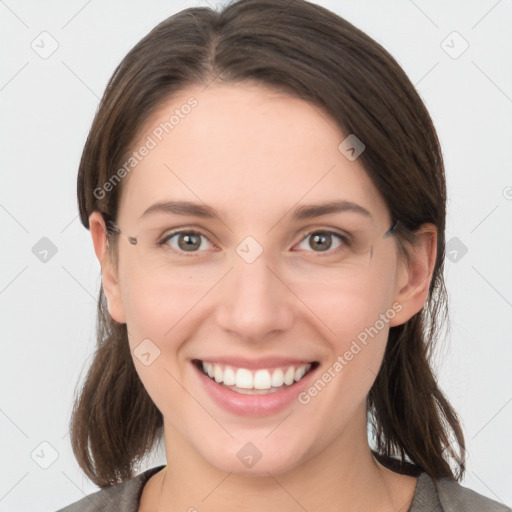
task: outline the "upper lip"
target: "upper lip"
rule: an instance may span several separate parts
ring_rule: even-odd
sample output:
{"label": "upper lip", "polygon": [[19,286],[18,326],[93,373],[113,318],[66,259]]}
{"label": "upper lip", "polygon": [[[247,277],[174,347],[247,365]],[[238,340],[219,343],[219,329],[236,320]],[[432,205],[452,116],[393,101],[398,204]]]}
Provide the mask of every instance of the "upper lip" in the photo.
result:
{"label": "upper lip", "polygon": [[223,357],[213,356],[211,357],[206,357],[199,359],[195,359],[195,361],[202,361],[214,364],[224,365],[239,368],[253,369],[266,368],[273,368],[289,366],[301,366],[310,363],[317,362],[309,359],[303,359],[279,357],[268,357],[256,359],[252,359],[241,357]]}

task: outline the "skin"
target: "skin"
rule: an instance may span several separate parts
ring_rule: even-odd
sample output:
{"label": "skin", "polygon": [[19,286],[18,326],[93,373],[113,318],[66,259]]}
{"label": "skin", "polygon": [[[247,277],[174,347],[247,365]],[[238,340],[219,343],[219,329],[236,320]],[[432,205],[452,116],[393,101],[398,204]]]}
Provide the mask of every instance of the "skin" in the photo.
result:
{"label": "skin", "polygon": [[[160,349],[160,356],[147,367],[133,356],[135,367],[152,400],[163,414],[167,467],[152,477],[144,488],[139,511],[206,510],[210,511],[311,510],[408,510],[417,480],[388,470],[375,461],[367,443],[365,399],[381,364],[390,326],[404,323],[424,306],[435,261],[436,228],[426,223],[419,232],[418,245],[409,248],[408,264],[400,258],[396,236],[382,237],[392,224],[389,210],[358,159],[350,162],[337,148],[346,137],[327,114],[308,103],[254,84],[191,86],[167,102],[146,121],[134,149],[192,95],[199,103],[124,179],[117,223],[125,234],[138,237],[151,225],[167,228],[193,227],[207,236],[199,256],[177,257],[164,267],[156,260],[148,260],[141,245],[131,246],[124,235],[118,238],[117,257],[107,249],[104,223],[97,211],[90,216],[90,229],[96,254],[102,266],[102,281],[112,318],[127,323],[131,352],[147,337]],[[301,357],[320,362],[319,375],[349,349],[351,341],[397,303],[402,308],[314,399],[304,406],[296,402],[283,411],[264,418],[238,417],[218,407],[204,390],[189,361],[235,355],[255,358],[269,356]],[[350,229],[372,234],[372,253],[322,259],[303,237],[314,228]],[[141,221],[141,214],[153,203],[173,199],[203,202],[220,211],[221,221],[162,214]],[[371,213],[373,221],[355,213],[337,213],[293,223],[289,214],[296,206],[341,198],[360,204]],[[246,236],[252,236],[264,251],[253,263],[246,263],[234,250]],[[248,441],[257,446],[263,457],[250,469],[241,464],[236,452]]]}

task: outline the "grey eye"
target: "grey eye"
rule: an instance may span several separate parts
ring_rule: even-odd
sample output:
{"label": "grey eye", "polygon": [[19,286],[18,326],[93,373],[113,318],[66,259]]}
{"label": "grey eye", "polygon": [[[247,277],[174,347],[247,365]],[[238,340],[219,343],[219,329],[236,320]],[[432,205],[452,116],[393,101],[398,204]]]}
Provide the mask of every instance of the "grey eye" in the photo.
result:
{"label": "grey eye", "polygon": [[[207,238],[200,233],[193,231],[179,231],[181,232],[176,232],[169,235],[162,241],[162,245],[166,244],[170,246],[177,251],[190,252],[200,252],[199,249],[201,248],[203,240],[207,241],[209,243]],[[173,240],[173,239],[177,239],[177,247]]]}
{"label": "grey eye", "polygon": [[[309,248],[313,249],[315,253],[316,252],[323,252],[327,251],[332,248],[336,249],[347,242],[342,235],[333,232],[327,231],[316,231],[307,235],[301,242],[301,244],[307,243],[309,239]],[[336,245],[335,239],[339,240]],[[301,249],[309,250],[308,247]]]}

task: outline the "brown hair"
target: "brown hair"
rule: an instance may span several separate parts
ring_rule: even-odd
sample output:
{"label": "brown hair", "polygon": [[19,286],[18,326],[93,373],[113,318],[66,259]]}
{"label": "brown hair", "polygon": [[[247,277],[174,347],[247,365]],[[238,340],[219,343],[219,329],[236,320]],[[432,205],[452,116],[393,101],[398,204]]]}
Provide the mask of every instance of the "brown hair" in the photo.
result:
{"label": "brown hair", "polygon": [[[89,133],[81,159],[78,178],[78,199],[81,221],[88,228],[88,216],[95,210],[115,221],[122,184],[110,188],[107,194],[102,188],[121,166],[143,123],[160,104],[191,84],[254,82],[284,92],[325,109],[345,133],[354,133],[367,147],[359,158],[386,202],[393,219],[399,222],[396,234],[403,249],[403,241],[414,242],[414,232],[424,223],[433,223],[438,229],[437,257],[425,307],[404,324],[391,328],[382,366],[366,400],[378,455],[410,461],[434,478],[447,477],[461,479],[464,472],[464,438],[457,416],[438,386],[430,364],[431,350],[446,316],[447,300],[443,277],[445,241],[446,190],[443,161],[439,142],[430,116],[406,74],[386,50],[359,29],[323,7],[301,0],[238,0],[217,11],[206,8],[188,8],[161,22],[128,53],[110,79]],[[135,465],[147,455],[162,432],[163,419],[138,378],[129,350],[126,325],[115,322],[109,315],[102,290],[99,297],[97,349],[82,388],[76,398],[70,424],[73,451],[83,471],[97,486],[106,487],[133,477]]]}

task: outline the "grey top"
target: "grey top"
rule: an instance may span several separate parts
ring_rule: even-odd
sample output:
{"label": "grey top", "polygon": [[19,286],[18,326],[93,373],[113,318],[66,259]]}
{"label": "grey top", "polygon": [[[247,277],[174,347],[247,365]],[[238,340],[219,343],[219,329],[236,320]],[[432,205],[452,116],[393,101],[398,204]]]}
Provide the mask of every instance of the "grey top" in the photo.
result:
{"label": "grey top", "polygon": [[[446,478],[434,480],[425,472],[420,472],[409,512],[511,512],[511,509],[474,491],[462,486],[456,481]],[[56,512],[138,512],[139,504],[143,488],[150,477],[166,466],[162,465],[148,470],[127,481],[98,491]]]}

